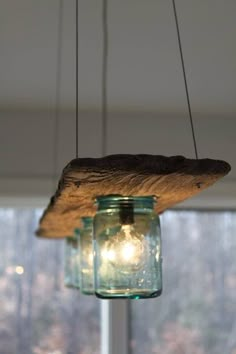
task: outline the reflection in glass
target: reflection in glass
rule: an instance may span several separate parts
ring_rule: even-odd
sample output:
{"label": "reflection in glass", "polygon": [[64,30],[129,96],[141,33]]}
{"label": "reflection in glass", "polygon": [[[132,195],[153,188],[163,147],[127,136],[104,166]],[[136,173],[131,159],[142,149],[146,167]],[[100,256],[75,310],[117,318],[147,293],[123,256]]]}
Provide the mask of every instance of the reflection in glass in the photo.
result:
{"label": "reflection in glass", "polygon": [[89,217],[82,217],[83,226],[80,232],[79,238],[80,258],[80,289],[82,293],[89,295],[94,293],[94,279],[93,244],[93,218]]}
{"label": "reflection in glass", "polygon": [[79,277],[80,259],[78,238],[79,234],[79,229],[75,229],[75,231],[74,236],[66,238],[65,251],[65,265],[64,278],[64,282],[66,287],[78,288],[79,290],[80,286]]}

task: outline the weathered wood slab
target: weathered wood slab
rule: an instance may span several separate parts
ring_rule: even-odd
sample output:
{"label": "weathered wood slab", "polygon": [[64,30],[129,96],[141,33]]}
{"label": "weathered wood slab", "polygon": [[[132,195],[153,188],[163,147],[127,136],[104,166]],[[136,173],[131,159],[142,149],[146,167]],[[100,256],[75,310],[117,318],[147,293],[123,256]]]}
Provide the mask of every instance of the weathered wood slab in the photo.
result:
{"label": "weathered wood slab", "polygon": [[94,203],[96,196],[100,195],[119,194],[125,196],[139,196],[154,195],[158,197],[158,202],[156,206],[156,211],[160,213],[180,202],[197,194],[208,187],[227,174],[230,170],[230,165],[223,161],[208,159],[188,159],[181,156],[168,157],[149,155],[113,155],[102,158],[82,158],[72,160],[64,169],[55,194],[52,198],[48,207],[41,218],[39,228],[37,232],[37,236],[59,238],[68,236],[72,234],[75,227],[80,226],[80,218],[83,216],[94,216],[96,209]]}

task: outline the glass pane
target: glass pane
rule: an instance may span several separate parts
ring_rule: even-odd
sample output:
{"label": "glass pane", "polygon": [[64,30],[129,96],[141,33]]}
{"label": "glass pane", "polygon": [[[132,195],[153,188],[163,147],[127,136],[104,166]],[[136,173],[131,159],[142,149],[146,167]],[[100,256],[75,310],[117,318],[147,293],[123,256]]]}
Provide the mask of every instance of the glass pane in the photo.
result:
{"label": "glass pane", "polygon": [[41,214],[41,210],[34,210],[0,209],[0,330],[0,354],[100,354],[99,301],[94,297],[80,295],[78,291],[71,289],[66,289],[63,284],[63,263],[64,241],[38,239],[33,234],[37,226],[38,219]]}
{"label": "glass pane", "polygon": [[161,218],[163,241],[163,295],[158,299],[131,301],[132,322],[131,329],[131,346],[133,354],[220,354],[225,353],[236,354],[236,212],[192,212],[168,211]]}

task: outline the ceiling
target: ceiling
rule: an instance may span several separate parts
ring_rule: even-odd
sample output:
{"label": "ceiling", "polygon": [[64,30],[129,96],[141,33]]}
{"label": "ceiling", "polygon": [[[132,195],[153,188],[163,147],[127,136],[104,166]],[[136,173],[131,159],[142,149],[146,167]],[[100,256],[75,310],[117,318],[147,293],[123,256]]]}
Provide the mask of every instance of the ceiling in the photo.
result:
{"label": "ceiling", "polygon": [[[75,0],[63,0],[62,55],[61,59],[60,116],[59,127],[56,133],[55,117],[59,0],[1,0],[0,26],[0,179],[8,182],[12,179],[11,189],[15,192],[19,190],[35,190],[35,184],[31,184],[32,178],[36,180],[49,179],[74,157],[75,145],[74,109],[75,105]],[[194,156],[176,31],[171,0],[108,0],[109,51],[108,64],[108,153],[145,153],[169,155],[183,154],[187,157]],[[228,195],[232,194],[236,178],[236,157],[235,153],[236,129],[236,19],[236,0],[176,0],[185,64],[198,146],[199,156],[223,159],[232,164],[232,173],[224,180],[228,181]],[[102,0],[79,0],[79,156],[101,156],[101,84],[102,52]],[[4,183],[0,194],[8,189]],[[16,180],[23,182],[17,187]],[[219,195],[225,194],[222,188]]]}
{"label": "ceiling", "polygon": [[[108,77],[109,99],[109,110],[114,111],[136,111],[168,113],[181,113],[186,111],[186,101],[171,0],[129,0],[109,0],[108,4],[109,38],[109,72]],[[0,107],[9,108],[40,108],[46,109],[54,103],[57,51],[58,22],[59,0],[1,0],[0,23],[0,45],[1,49],[0,68],[1,83],[0,88]],[[235,40],[236,28],[235,14],[236,4],[235,0],[175,0],[178,14],[191,101],[194,114],[222,115],[226,118],[236,113],[236,44]],[[101,91],[101,75],[102,37],[101,16],[102,0],[81,1],[79,3],[79,97],[81,109],[100,109]],[[75,1],[64,0],[63,17],[61,106],[67,109],[74,107],[75,85]]]}

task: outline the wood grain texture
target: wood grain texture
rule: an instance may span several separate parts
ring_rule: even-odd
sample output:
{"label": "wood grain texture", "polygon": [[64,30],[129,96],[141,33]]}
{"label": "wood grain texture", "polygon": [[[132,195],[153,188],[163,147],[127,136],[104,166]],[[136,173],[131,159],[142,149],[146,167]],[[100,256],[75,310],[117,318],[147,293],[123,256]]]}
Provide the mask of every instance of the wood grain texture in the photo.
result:
{"label": "wood grain texture", "polygon": [[59,238],[66,237],[73,234],[74,227],[80,227],[80,218],[83,216],[94,216],[96,209],[94,204],[96,196],[115,194],[126,196],[140,196],[155,195],[158,199],[156,206],[156,212],[160,213],[176,204],[197,194],[213,184],[228,173],[230,170],[230,165],[224,161],[208,159],[188,159],[182,156],[178,156],[168,157],[156,155],[112,155],[101,158],[81,158],[72,160],[64,169],[61,176],[56,193],[52,198],[40,221],[39,228],[36,233],[40,237]]}

